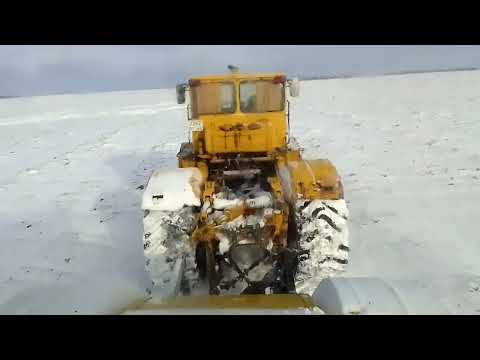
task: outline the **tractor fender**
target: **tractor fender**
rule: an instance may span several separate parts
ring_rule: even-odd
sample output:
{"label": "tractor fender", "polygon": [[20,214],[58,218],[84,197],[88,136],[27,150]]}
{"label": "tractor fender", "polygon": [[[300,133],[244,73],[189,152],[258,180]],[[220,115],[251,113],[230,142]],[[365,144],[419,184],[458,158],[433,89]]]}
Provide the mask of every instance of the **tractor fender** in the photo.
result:
{"label": "tractor fender", "polygon": [[204,183],[202,175],[199,169],[191,167],[192,168],[180,168],[165,170],[157,170],[152,173],[149,179],[142,198],[142,209],[152,211],[175,211],[179,210],[185,206],[201,206],[201,194]]}
{"label": "tractor fender", "polygon": [[286,199],[290,204],[294,204],[298,199],[320,199],[335,200],[343,198],[343,188],[340,177],[334,165],[329,160],[323,159],[318,159],[314,160],[307,160],[289,161],[284,165],[278,165],[277,170]]}

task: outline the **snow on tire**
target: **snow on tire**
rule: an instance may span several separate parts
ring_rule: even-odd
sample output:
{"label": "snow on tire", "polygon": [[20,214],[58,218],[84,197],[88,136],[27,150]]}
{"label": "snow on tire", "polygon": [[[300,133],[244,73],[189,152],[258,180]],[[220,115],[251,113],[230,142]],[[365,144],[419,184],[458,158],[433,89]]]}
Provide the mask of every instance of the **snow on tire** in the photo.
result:
{"label": "snow on tire", "polygon": [[143,222],[144,228],[143,244],[146,269],[153,283],[153,287],[154,291],[162,293],[162,295],[169,296],[178,290],[179,280],[178,276],[184,268],[186,274],[195,272],[193,251],[190,246],[189,238],[194,229],[196,218],[192,207],[185,207],[177,211],[145,211]]}
{"label": "snow on tire", "polygon": [[348,255],[349,249],[347,219],[348,221],[348,211],[345,200],[301,200],[297,201],[295,214],[298,234],[298,249],[307,251],[305,255],[300,256],[298,268],[296,276],[296,289],[298,293],[306,293],[311,295],[322,279],[336,274],[343,271],[345,266],[348,262]]}

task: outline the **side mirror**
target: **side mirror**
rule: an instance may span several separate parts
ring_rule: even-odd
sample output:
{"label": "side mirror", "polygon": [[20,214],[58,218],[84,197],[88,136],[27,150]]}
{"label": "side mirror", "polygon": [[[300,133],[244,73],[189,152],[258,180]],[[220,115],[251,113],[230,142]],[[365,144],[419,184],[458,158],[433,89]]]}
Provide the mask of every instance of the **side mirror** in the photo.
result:
{"label": "side mirror", "polygon": [[299,96],[300,88],[300,82],[298,78],[293,78],[295,79],[289,80],[289,88],[290,96],[293,97],[297,97]]}
{"label": "side mirror", "polygon": [[187,84],[180,84],[176,86],[176,91],[177,103],[180,104],[184,104],[186,100],[186,96],[185,96]]}

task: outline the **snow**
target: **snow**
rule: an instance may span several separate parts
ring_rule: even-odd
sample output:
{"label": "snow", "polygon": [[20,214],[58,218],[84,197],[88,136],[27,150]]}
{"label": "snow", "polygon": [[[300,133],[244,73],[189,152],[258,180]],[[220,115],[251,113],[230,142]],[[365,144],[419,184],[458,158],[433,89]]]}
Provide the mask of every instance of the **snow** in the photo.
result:
{"label": "snow", "polygon": [[[2,232],[0,258],[0,314],[58,313],[67,314],[113,313],[144,297],[149,281],[144,268],[142,241],[142,189],[154,169],[176,168],[179,144],[187,138],[186,109],[176,104],[174,90],[156,90],[95,94],[6,99],[0,100],[0,226]],[[329,158],[342,174],[349,210],[350,256],[345,275],[358,277],[371,276],[416,281],[420,288],[431,289],[440,303],[453,314],[480,313],[480,252],[478,212],[480,197],[480,124],[477,118],[480,108],[480,71],[459,72],[405,75],[368,78],[338,79],[302,82],[301,97],[291,100],[291,131],[305,151],[305,158]]]}
{"label": "snow", "polygon": [[177,168],[175,169],[160,169],[155,171],[150,178],[142,198],[142,209],[146,210],[165,211],[176,211],[185,206],[192,206],[201,207],[201,202],[200,198],[201,192],[201,187],[203,179],[199,169],[195,168]]}
{"label": "snow", "polygon": [[245,202],[248,207],[253,209],[254,208],[267,208],[272,206],[273,204],[273,200],[271,194],[267,192],[263,192],[263,195],[259,195],[256,197],[251,199],[247,199]]}
{"label": "snow", "polygon": [[[246,184],[242,184],[241,189],[236,194],[231,190],[226,194],[220,192],[214,195],[213,208],[217,210],[225,210],[243,206],[253,209],[260,209],[270,207],[273,205],[273,199],[271,194],[265,191],[261,190],[258,184],[252,189],[248,189]],[[224,197],[228,196],[228,198]]]}
{"label": "snow", "polygon": [[243,202],[241,199],[231,199],[214,198],[213,203],[213,208],[217,210],[223,210],[241,206]]}
{"label": "snow", "polygon": [[228,237],[224,235],[220,232],[219,231],[216,235],[219,240],[219,253],[222,255],[227,253],[230,248],[230,241]]}

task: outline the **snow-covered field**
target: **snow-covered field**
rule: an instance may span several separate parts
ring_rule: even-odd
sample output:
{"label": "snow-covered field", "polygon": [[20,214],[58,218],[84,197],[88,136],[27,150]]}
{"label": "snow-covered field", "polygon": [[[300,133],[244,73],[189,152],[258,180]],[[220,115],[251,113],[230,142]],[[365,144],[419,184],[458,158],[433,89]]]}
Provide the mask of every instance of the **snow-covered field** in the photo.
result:
{"label": "snow-covered field", "polygon": [[[0,101],[0,314],[52,313],[114,313],[144,296],[149,281],[143,267],[141,189],[153,169],[175,167],[179,145],[186,137],[185,109],[176,104],[174,90],[160,90],[8,99]],[[325,80],[302,82],[302,96],[292,103],[292,133],[304,147],[306,158],[327,157],[333,161],[343,177],[350,213],[351,258],[346,276],[380,276],[393,279],[416,279],[420,285],[437,293],[436,299],[454,313],[480,313],[480,118],[480,71],[471,71],[362,78]]]}

